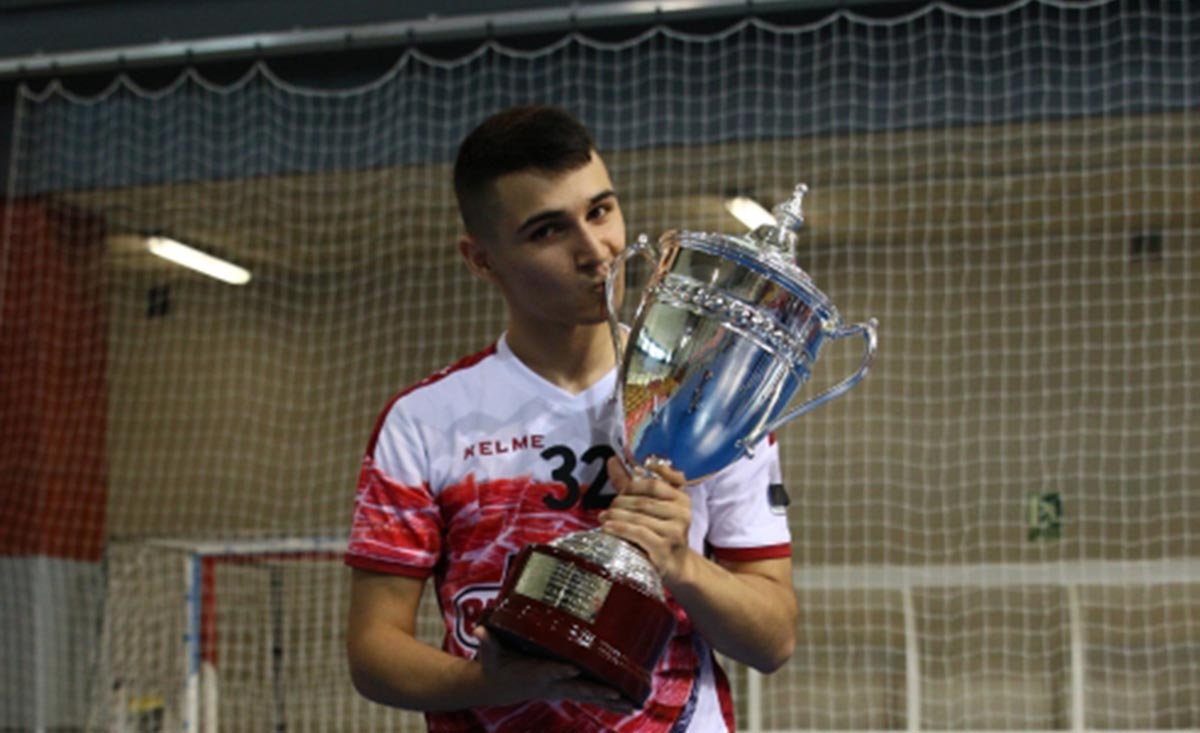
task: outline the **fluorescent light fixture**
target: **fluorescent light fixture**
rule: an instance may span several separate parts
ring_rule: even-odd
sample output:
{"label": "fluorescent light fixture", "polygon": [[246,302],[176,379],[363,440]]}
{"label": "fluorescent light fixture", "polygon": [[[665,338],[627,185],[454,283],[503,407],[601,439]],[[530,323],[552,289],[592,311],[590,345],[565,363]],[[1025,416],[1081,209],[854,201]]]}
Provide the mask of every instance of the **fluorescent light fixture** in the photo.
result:
{"label": "fluorescent light fixture", "polygon": [[214,257],[173,239],[159,236],[147,237],[147,247],[151,253],[206,275],[230,284],[243,285],[251,279],[250,273],[245,269],[221,259]]}
{"label": "fluorescent light fixture", "polygon": [[726,209],[736,218],[753,231],[764,224],[774,226],[776,221],[773,215],[755,200],[745,196],[737,196],[726,199],[725,204]]}

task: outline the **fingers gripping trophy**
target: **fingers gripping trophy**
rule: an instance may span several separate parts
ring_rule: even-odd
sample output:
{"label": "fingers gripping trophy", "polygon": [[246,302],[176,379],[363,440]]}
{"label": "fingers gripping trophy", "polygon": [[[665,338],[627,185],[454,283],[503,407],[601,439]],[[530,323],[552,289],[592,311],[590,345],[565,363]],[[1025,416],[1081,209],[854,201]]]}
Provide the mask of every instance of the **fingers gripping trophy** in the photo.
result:
{"label": "fingers gripping trophy", "polygon": [[[808,187],[800,184],[791,198],[775,208],[776,225],[766,224],[741,236],[670,230],[653,245],[644,235],[620,254],[609,274],[606,290],[614,345],[618,356],[616,448],[628,467],[640,473],[664,464],[683,473],[691,483],[702,480],[751,452],[766,434],[846,392],[866,376],[876,353],[876,321],[845,325],[834,307],[795,261],[797,234],[803,225],[802,203]],[[651,692],[651,674],[674,630],[674,616],[666,603],[661,579],[637,546],[598,529],[570,534],[548,543],[526,546],[519,554],[484,625],[497,636],[524,651],[566,659],[640,707]],[[794,407],[789,401],[808,378],[826,341],[862,337],[864,354],[856,371],[830,388]],[[624,347],[613,301],[616,279],[628,258],[636,254],[649,258],[654,268],[642,294]]]}

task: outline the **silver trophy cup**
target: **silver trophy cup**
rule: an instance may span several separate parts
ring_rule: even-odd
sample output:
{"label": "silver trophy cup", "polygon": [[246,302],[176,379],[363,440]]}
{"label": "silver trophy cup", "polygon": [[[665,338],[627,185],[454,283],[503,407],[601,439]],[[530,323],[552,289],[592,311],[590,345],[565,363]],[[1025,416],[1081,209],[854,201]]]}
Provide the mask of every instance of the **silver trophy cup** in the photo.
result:
{"label": "silver trophy cup", "polygon": [[[800,184],[791,198],[775,208],[776,225],[764,225],[740,237],[677,230],[664,233],[655,249],[644,235],[619,255],[608,277],[606,292],[614,343],[620,365],[617,382],[619,426],[615,439],[627,465],[637,468],[664,461],[683,473],[689,482],[699,481],[751,452],[764,436],[801,415],[847,392],[867,374],[876,353],[876,321],[845,326],[835,308],[794,260],[797,233],[803,225],[802,201],[808,187]],[[792,397],[808,379],[824,343],[853,336],[864,338],[863,357],[855,373],[799,405],[788,407]],[[624,347],[614,303],[615,281],[627,258],[639,253],[652,261],[655,267],[642,293]]]}
{"label": "silver trophy cup", "polygon": [[[802,225],[801,202],[806,189],[800,185],[793,198],[776,208],[777,226],[764,226],[743,237],[672,231],[661,237],[655,257],[645,236],[620,254],[605,285],[619,367],[616,394],[620,427],[615,443],[628,465],[641,472],[665,461],[691,481],[701,480],[749,453],[766,433],[847,391],[866,375],[876,351],[875,321],[844,327],[835,309],[794,262],[795,234]],[[525,652],[571,661],[590,677],[613,687],[638,706],[651,694],[654,670],[674,631],[674,613],[666,603],[661,579],[649,559],[632,545],[599,529],[566,535],[550,543],[527,545],[516,557],[495,605],[488,611],[483,624],[505,642]],[[859,335],[865,339],[864,356],[855,374],[790,410],[788,401],[807,380],[824,342]],[[615,281],[628,257],[641,253],[656,266],[641,297],[627,343],[623,345],[614,302]]]}

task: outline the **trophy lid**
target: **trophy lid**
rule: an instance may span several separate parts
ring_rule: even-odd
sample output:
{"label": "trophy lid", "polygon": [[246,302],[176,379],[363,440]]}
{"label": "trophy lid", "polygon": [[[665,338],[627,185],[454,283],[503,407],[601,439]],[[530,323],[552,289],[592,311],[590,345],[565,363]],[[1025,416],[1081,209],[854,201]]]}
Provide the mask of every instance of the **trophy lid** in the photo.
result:
{"label": "trophy lid", "polygon": [[674,233],[681,245],[730,259],[742,266],[767,276],[798,297],[816,312],[826,323],[841,323],[840,316],[830,300],[818,290],[810,275],[796,264],[797,233],[804,227],[803,200],[809,189],[806,184],[800,183],[794,189],[791,197],[774,207],[775,224],[764,224],[743,235],[728,235],[703,232],[681,231]]}

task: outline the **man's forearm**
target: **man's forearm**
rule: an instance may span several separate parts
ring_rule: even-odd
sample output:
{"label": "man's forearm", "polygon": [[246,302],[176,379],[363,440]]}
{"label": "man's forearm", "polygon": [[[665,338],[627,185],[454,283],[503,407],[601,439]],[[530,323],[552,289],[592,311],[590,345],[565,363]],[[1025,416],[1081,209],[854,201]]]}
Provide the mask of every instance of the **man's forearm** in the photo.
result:
{"label": "man's forearm", "polygon": [[796,599],[788,576],[786,584],[781,578],[755,572],[752,563],[744,564],[735,572],[704,558],[692,551],[677,578],[667,579],[667,585],[674,598],[683,606],[695,627],[721,653],[764,672],[774,671],[790,658],[794,648],[797,617]]}
{"label": "man's forearm", "polygon": [[348,646],[351,676],[357,690],[365,697],[379,703],[409,710],[432,711],[456,710],[488,703],[481,667],[477,662],[452,655],[425,644],[399,629],[380,626],[349,639]]}

